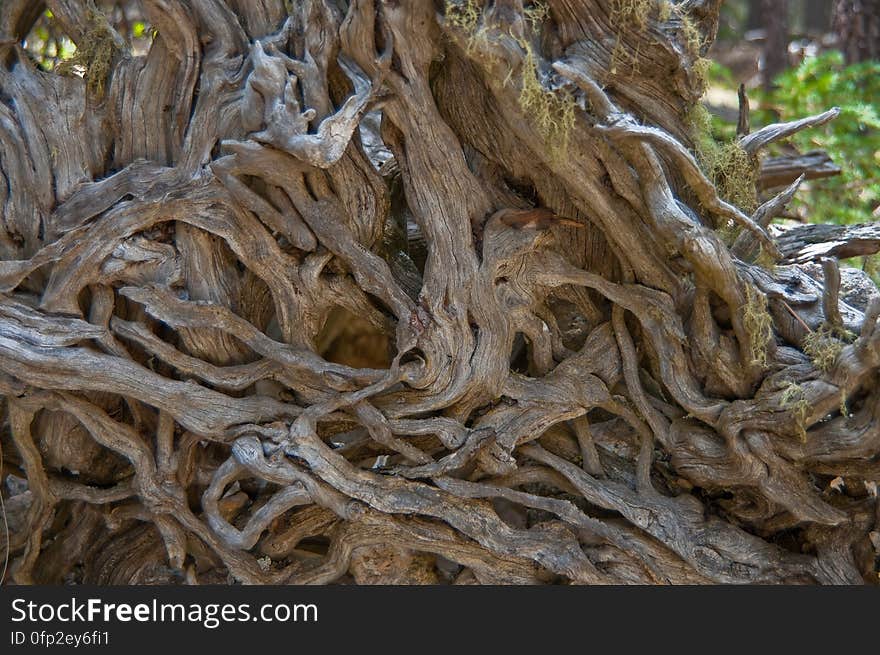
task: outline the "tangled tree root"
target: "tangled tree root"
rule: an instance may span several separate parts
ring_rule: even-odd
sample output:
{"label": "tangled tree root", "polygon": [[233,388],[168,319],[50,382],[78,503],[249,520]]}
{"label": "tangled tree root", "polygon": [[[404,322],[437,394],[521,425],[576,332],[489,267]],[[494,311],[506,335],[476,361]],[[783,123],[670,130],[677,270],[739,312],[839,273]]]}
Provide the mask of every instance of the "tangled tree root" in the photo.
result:
{"label": "tangled tree root", "polygon": [[[449,0],[444,18],[432,2],[325,1],[150,2],[161,35],[147,56],[113,55],[104,43],[80,54],[90,85],[60,82],[9,47],[0,74],[5,113],[0,165],[6,196],[0,228],[0,443],[11,579],[17,583],[475,584],[738,583],[875,584],[880,403],[880,295],[855,288],[827,258],[819,277],[809,259],[876,242],[835,232],[835,245],[787,241],[782,253],[765,219],[793,197],[797,184],[754,211],[747,165],[768,142],[832,119],[835,112],[753,131],[701,170],[680,111],[698,100],[692,62],[667,4],[597,0],[514,3]],[[718,3],[702,3],[689,19],[699,35],[713,32]],[[639,66],[606,84],[616,42]],[[87,5],[70,0],[63,24],[87,33]],[[615,9],[651,28],[620,34],[606,19]],[[0,4],[5,25],[23,26],[22,2]],[[88,102],[104,79],[113,79],[112,102]],[[714,226],[737,228],[726,240]],[[823,320],[853,334],[821,329]],[[762,250],[774,264],[752,261]]]}

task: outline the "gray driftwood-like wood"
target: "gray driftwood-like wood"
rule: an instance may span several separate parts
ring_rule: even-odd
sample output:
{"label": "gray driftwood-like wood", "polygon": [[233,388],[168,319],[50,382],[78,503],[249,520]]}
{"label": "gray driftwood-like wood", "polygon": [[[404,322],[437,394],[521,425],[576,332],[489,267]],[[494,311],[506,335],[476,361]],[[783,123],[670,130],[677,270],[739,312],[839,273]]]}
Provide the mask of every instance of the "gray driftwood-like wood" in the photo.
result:
{"label": "gray driftwood-like wood", "polygon": [[812,151],[801,155],[785,155],[765,158],[761,163],[759,172],[758,185],[759,189],[770,189],[787,185],[791,183],[802,175],[807,179],[819,179],[839,175],[841,171],[840,167],[835,164],[827,153],[823,151]]}
{"label": "gray driftwood-like wood", "polygon": [[[59,24],[84,52],[103,46],[111,57],[106,70],[87,60],[83,77],[43,71],[21,45],[45,5],[31,0],[3,0],[0,9],[0,372],[3,469],[12,581],[18,582],[152,583],[765,583],[876,584],[880,477],[880,299],[852,299],[833,259],[848,236],[769,235],[768,222],[796,193],[797,183],[750,215],[723,199],[696,161],[686,116],[700,98],[693,30],[707,48],[718,25],[719,0],[690,0],[632,16],[613,0],[300,0],[141,0],[145,20],[158,31],[146,53],[134,54],[117,25],[87,0],[45,0]],[[739,138],[751,156],[769,142],[834,118],[830,113],[756,130]],[[823,266],[801,265],[805,246],[814,249]],[[767,186],[793,183],[812,163]],[[754,264],[759,253],[780,260],[773,268]],[[814,364],[816,342],[834,353]],[[739,230],[733,248],[721,227]]]}
{"label": "gray driftwood-like wood", "polygon": [[876,254],[880,249],[880,223],[866,223],[854,225],[831,225],[821,224],[799,225],[781,231],[777,241],[786,259],[793,262],[801,262],[815,260],[828,255],[841,259]]}

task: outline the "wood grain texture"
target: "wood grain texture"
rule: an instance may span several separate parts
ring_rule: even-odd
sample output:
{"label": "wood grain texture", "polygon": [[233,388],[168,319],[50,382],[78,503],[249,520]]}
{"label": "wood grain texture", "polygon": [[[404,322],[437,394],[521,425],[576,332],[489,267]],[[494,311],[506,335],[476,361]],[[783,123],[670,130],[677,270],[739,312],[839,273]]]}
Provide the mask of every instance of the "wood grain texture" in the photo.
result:
{"label": "wood grain texture", "polygon": [[[686,115],[699,99],[698,59],[715,37],[720,1],[692,0],[633,17],[612,0],[547,0],[541,2],[326,0],[141,0],[143,19],[158,30],[145,53],[131,52],[123,26],[104,16],[113,55],[103,83],[42,70],[20,43],[41,13],[16,0],[0,4],[0,379],[4,492],[10,512],[11,579],[18,583],[147,583],[642,584],[765,583],[876,584],[880,442],[880,301],[829,259],[877,251],[875,228],[803,227],[778,234],[768,223],[818,169],[814,162],[765,162],[760,186],[792,185],[750,214],[722,199],[695,157]],[[105,2],[50,0],[60,28],[83,49]],[[829,113],[742,132],[739,143],[753,155],[772,141],[833,119]],[[819,368],[805,352],[810,333],[826,334],[834,363]]]}

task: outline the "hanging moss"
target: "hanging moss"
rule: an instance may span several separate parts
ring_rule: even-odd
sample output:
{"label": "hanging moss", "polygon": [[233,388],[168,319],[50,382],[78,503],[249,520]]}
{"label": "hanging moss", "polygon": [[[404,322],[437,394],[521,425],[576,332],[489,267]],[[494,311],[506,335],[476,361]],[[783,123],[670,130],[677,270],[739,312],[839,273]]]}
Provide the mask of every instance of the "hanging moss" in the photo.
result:
{"label": "hanging moss", "polygon": [[[685,121],[694,145],[694,151],[700,166],[716,187],[720,196],[727,201],[737,206],[747,213],[751,213],[758,207],[757,186],[759,168],[757,158],[744,150],[735,139],[727,142],[719,142],[713,137],[712,119],[705,106],[699,101],[690,110]],[[686,15],[681,15],[686,50],[697,59],[691,64],[695,82],[705,90],[709,68],[712,62],[698,55],[704,44],[702,35],[691,18]]]}
{"label": "hanging moss", "polygon": [[767,300],[765,296],[750,285],[745,285],[746,302],[743,307],[743,325],[750,338],[750,352],[752,363],[764,367],[767,363],[767,343],[772,336],[772,319],[767,309]]}
{"label": "hanging moss", "polygon": [[716,229],[716,233],[723,243],[729,247],[733,245],[742,231],[739,225],[731,222],[725,222],[723,225]]}
{"label": "hanging moss", "polygon": [[628,23],[633,24],[641,28],[646,27],[648,17],[655,6],[654,0],[613,0],[611,11],[611,19],[615,24]]}
{"label": "hanging moss", "polygon": [[803,346],[804,353],[808,355],[816,368],[826,372],[831,369],[842,349],[843,345],[838,340],[826,338],[817,332],[813,332],[804,339]]}
{"label": "hanging moss", "polygon": [[98,99],[104,96],[106,81],[111,69],[113,60],[118,50],[112,29],[104,16],[97,12],[90,11],[88,17],[92,26],[87,33],[71,58],[61,62],[56,66],[55,71],[62,75],[70,75],[75,73],[75,69],[81,68],[89,92]]}
{"label": "hanging moss", "polygon": [[481,16],[481,5],[475,0],[447,0],[445,6],[445,18],[448,23],[470,34],[475,33]]}
{"label": "hanging moss", "polygon": [[660,0],[658,7],[658,18],[661,22],[665,22],[671,19],[673,9],[673,3],[669,0]]}
{"label": "hanging moss", "polygon": [[710,163],[713,179],[721,194],[725,199],[749,213],[753,212],[758,206],[756,188],[758,173],[758,167],[754,157],[745,151],[736,141],[721,145],[714,160]]}
{"label": "hanging moss", "polygon": [[523,41],[519,43],[526,53],[522,63],[522,75],[519,105],[523,111],[530,115],[542,136],[549,145],[554,156],[564,153],[567,148],[571,131],[574,127],[576,102],[572,94],[562,91],[549,91],[540,81],[537,61],[530,43]]}
{"label": "hanging moss", "polygon": [[693,19],[687,13],[680,13],[682,35],[684,39],[684,45],[688,53],[695,57],[699,57],[705,44],[705,37],[700,31]]}
{"label": "hanging moss", "polygon": [[777,268],[777,264],[776,260],[771,253],[767,252],[763,245],[759,245],[757,255],[755,256],[754,263],[770,273],[774,273]]}
{"label": "hanging moss", "polygon": [[745,151],[736,141],[720,144],[712,136],[711,118],[707,110],[700,102],[691,109],[686,119],[694,144],[695,154],[703,170],[716,187],[721,197],[748,213],[754,212],[758,205],[757,193],[758,165],[757,159]]}
{"label": "hanging moss", "polygon": [[531,23],[532,27],[536,29],[550,14],[549,6],[542,0],[538,0],[523,9],[523,14],[527,21]]}
{"label": "hanging moss", "polygon": [[801,440],[805,443],[807,438],[806,425],[806,421],[809,414],[810,405],[805,392],[802,386],[794,382],[790,382],[783,391],[780,399],[780,403],[783,408],[790,411],[796,423]]}
{"label": "hanging moss", "polygon": [[[570,134],[574,126],[576,101],[569,92],[548,90],[541,82],[537,58],[531,44],[527,39],[515,37],[518,44],[525,53],[521,66],[521,84],[518,102],[521,109],[529,116],[548,145],[553,156],[558,156],[566,151]],[[482,7],[478,0],[446,0],[445,18],[452,25],[469,34],[468,49],[472,48],[476,41],[486,31],[479,29]],[[540,0],[532,3],[524,9],[524,16],[532,28],[536,29],[549,14],[549,6]],[[504,82],[506,86],[515,71],[511,70]]]}
{"label": "hanging moss", "polygon": [[685,122],[693,142],[696,154],[700,157],[716,149],[718,145],[712,136],[712,126],[711,117],[707,109],[701,102],[697,102],[690,109],[685,117]]}
{"label": "hanging moss", "polygon": [[709,58],[699,57],[691,63],[691,68],[695,89],[701,96],[707,91],[709,84],[709,73],[712,63]]}
{"label": "hanging moss", "polygon": [[824,323],[819,329],[807,335],[803,342],[803,350],[810,358],[816,368],[824,372],[830,371],[837,359],[845,344],[853,340],[856,336],[846,329]]}
{"label": "hanging moss", "polygon": [[637,75],[639,58],[638,43],[636,40],[637,48],[634,53],[622,43],[623,32],[627,29],[643,29],[647,27],[647,20],[651,12],[655,7],[653,0],[614,0],[611,7],[610,19],[617,28],[615,44],[611,54],[611,60],[609,66],[609,70],[612,75],[616,75],[620,67],[628,70],[630,75]]}

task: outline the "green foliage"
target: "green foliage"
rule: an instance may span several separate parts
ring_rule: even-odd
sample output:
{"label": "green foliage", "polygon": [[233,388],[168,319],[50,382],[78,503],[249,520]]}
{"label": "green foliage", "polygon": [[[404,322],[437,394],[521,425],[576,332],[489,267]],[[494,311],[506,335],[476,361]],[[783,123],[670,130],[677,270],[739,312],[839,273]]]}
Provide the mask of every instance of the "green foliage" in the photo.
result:
{"label": "green foliage", "polygon": [[60,31],[51,11],[46,10],[34,26],[24,42],[24,47],[34,58],[43,70],[51,71],[61,62],[69,59],[75,55],[76,47],[72,40]]}
{"label": "green foliage", "polygon": [[837,50],[806,59],[799,67],[785,72],[776,81],[778,86],[768,94],[755,96],[761,108],[753,114],[753,123],[763,124],[777,120],[790,120],[821,112],[833,106],[840,106],[840,116],[824,127],[801,132],[792,138],[792,143],[803,152],[818,149],[825,150],[842,169],[840,176],[808,182],[792,204],[793,209],[806,206],[805,214],[812,222],[847,224],[875,220],[874,213],[880,204],[880,118],[877,105],[880,94],[880,62],[872,61],[845,67],[842,56]]}
{"label": "green foliage", "polygon": [[144,38],[147,34],[147,25],[142,21],[135,21],[132,26],[132,36],[137,39]]}
{"label": "green foliage", "polygon": [[719,19],[718,40],[738,40],[742,38],[742,34],[746,31],[746,24],[748,16],[748,3],[740,0],[728,0],[722,4]]}

